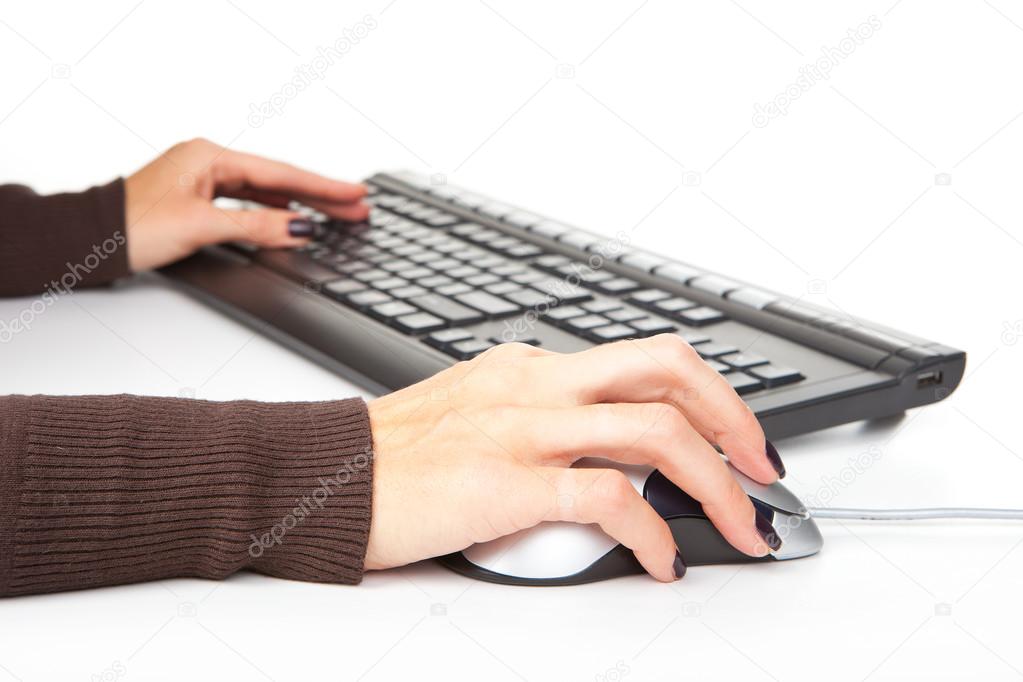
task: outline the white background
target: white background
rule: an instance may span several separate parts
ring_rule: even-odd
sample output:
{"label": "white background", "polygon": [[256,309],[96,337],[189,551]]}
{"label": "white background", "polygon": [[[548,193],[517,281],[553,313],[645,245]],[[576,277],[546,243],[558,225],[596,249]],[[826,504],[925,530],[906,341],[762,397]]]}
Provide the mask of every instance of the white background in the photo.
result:
{"label": "white background", "polygon": [[[755,4],[751,2],[518,3],[493,0],[430,4],[405,0],[362,2],[127,1],[5,4],[0,14],[0,181],[22,181],[42,191],[77,189],[129,173],[174,142],[198,135],[349,179],[396,167],[445,174],[451,181],[606,234],[630,229],[636,244],[969,351],[968,376],[952,398],[888,423],[856,424],[781,442],[790,487],[803,496],[829,494],[838,506],[1021,505],[1023,436],[1016,390],[1023,367],[1020,258],[1023,10],[1008,1]],[[430,563],[368,577],[360,587],[308,585],[243,574],[222,583],[183,580],[0,602],[0,680],[70,679],[607,679],[1012,679],[1022,676],[1023,527],[998,522],[891,524],[822,522],[826,545],[820,556],[783,565],[695,568],[674,586],[639,577],[575,588],[521,589],[470,582]],[[0,351],[2,392],[192,394],[202,398],[321,399],[352,395],[356,388],[156,282],[137,282],[114,292],[80,292],[61,301]],[[257,128],[248,125],[249,105],[267,100],[317,54],[368,14],[377,26],[318,81]],[[767,103],[872,14],[881,26],[764,128],[752,124],[755,103]],[[874,465],[850,476],[849,460],[875,448]],[[11,319],[31,300],[0,301],[0,319]]]}

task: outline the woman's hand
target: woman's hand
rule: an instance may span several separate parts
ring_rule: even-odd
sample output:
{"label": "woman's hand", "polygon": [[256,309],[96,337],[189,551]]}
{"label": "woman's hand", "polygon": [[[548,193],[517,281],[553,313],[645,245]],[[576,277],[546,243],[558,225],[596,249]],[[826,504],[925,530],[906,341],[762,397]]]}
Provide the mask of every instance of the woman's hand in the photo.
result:
{"label": "woman's hand", "polygon": [[[202,139],[177,144],[126,180],[126,216],[129,264],[133,272],[158,267],[189,255],[205,245],[234,240],[249,242],[266,247],[292,247],[305,243],[313,230],[313,224],[294,211],[286,210],[290,200],[297,200],[334,218],[356,221],[367,218],[369,207],[361,201],[366,193],[365,186],[333,180],[278,162],[224,148]],[[243,211],[224,210],[213,205],[213,198],[222,196],[256,201],[271,208]]]}
{"label": "woman's hand", "polygon": [[594,524],[631,549],[648,572],[661,581],[677,580],[676,547],[667,525],[618,470],[568,467],[579,458],[591,456],[654,466],[701,503],[709,518],[732,545],[751,556],[766,555],[770,524],[762,517],[758,528],[755,509],[713,446],[718,444],[737,468],[762,483],[775,482],[782,467],[754,416],[719,373],[712,369],[677,335],[662,335],[643,340],[620,342],[565,356],[522,344],[503,344],[406,389],[369,402],[369,410],[375,449],[373,508],[366,569],[383,569],[458,550],[551,520]]}

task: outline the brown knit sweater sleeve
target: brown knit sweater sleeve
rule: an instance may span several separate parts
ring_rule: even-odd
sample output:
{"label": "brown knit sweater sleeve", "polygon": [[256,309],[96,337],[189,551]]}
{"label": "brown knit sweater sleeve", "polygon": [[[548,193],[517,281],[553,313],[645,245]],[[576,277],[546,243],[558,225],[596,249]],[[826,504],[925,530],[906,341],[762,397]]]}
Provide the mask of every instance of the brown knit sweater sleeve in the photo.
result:
{"label": "brown knit sweater sleeve", "polygon": [[365,403],[360,399],[310,403],[209,402],[194,400],[119,395],[78,397],[12,396],[0,398],[0,597],[184,576],[223,578],[246,567],[273,576],[310,581],[356,583],[361,577],[370,521],[372,474],[371,437]]}
{"label": "brown knit sweater sleeve", "polygon": [[119,178],[108,184],[77,193],[65,193],[42,196],[21,185],[0,185],[0,296],[15,296],[42,293],[63,294],[76,288],[103,284],[129,273],[126,243],[124,182]]}
{"label": "brown knit sweater sleeve", "polygon": [[[372,480],[372,440],[366,405],[361,399],[306,403],[215,402],[121,395],[115,396],[0,396],[0,597],[185,576],[221,578],[243,569],[299,580],[356,583],[361,579],[370,523]],[[124,188],[121,180],[81,193],[42,197],[21,186],[0,187],[0,295],[61,295],[76,287],[101,284],[128,273],[124,224]]]}

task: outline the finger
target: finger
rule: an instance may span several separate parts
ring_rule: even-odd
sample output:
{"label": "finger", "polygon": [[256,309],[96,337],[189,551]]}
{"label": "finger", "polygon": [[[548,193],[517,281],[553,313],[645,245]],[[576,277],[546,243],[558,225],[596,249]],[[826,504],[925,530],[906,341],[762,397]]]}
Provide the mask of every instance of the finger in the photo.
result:
{"label": "finger", "polygon": [[718,453],[688,422],[679,411],[663,403],[635,404],[634,403],[588,405],[579,407],[526,409],[521,414],[522,423],[518,432],[531,434],[528,445],[534,452],[546,453],[549,462],[567,465],[582,457],[596,456],[624,463],[654,466],[675,484],[701,503],[709,519],[730,544],[750,556],[764,556],[768,549],[756,525],[756,510]]}
{"label": "finger", "polygon": [[707,440],[721,447],[735,466],[754,479],[766,484],[777,480],[778,474],[767,455],[764,433],[755,416],[720,373],[704,362],[690,345],[676,335],[664,334],[649,338],[598,346],[579,353],[536,360],[536,388],[544,393],[540,398],[550,405],[587,404],[606,402],[664,402],[674,405]]}
{"label": "finger", "polygon": [[267,206],[279,208],[288,208],[292,200],[284,195],[269,191],[244,186],[239,188],[225,189],[218,192],[218,196],[256,202]]}
{"label": "finger", "polygon": [[296,201],[324,213],[333,218],[351,222],[359,222],[367,219],[371,209],[369,205],[358,200],[353,202],[333,202],[321,201],[314,198],[299,196],[289,197],[285,194],[243,186],[238,188],[223,188],[218,192],[218,196],[254,201],[268,206],[280,208],[288,208],[292,202]]}
{"label": "finger", "polygon": [[550,477],[557,492],[556,504],[551,505],[544,520],[583,523],[596,523],[608,535],[631,550],[645,570],[660,581],[671,582],[682,577],[686,569],[680,558],[676,566],[677,551],[672,534],[666,523],[640,495],[622,472],[609,469],[549,469],[545,471]]}
{"label": "finger", "polygon": [[239,240],[270,248],[284,248],[301,246],[307,244],[315,229],[315,224],[300,214],[293,211],[277,209],[245,210],[240,211],[216,209],[215,230],[211,231],[207,243],[213,243],[232,240]]}
{"label": "finger", "polygon": [[368,204],[362,202],[352,203],[346,203],[326,202],[310,198],[303,200],[299,200],[303,203],[336,219],[352,222],[361,222],[368,218],[371,208]]}
{"label": "finger", "polygon": [[276,192],[292,197],[308,197],[327,202],[342,203],[357,201],[366,195],[366,186],[330,179],[285,163],[227,149],[215,161],[219,184],[230,186],[248,185],[255,188]]}

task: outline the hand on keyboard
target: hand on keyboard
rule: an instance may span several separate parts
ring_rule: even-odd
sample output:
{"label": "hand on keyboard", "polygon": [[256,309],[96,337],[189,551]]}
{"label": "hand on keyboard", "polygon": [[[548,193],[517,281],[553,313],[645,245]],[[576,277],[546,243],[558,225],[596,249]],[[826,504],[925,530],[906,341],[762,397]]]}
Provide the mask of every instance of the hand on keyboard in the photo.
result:
{"label": "hand on keyboard", "polygon": [[[300,213],[286,209],[290,202],[296,200],[333,218],[358,221],[367,218],[369,207],[361,201],[366,194],[365,186],[332,180],[282,163],[227,149],[204,140],[194,140],[176,145],[128,178],[125,183],[128,256],[131,269],[137,271],[158,267],[188,256],[203,246],[226,241],[242,241],[269,247],[302,246],[313,234],[315,225]],[[212,200],[221,196],[255,201],[269,207],[261,210],[239,211],[223,210],[213,205]]]}
{"label": "hand on keyboard", "polygon": [[380,570],[460,550],[549,520],[599,524],[606,533],[632,549],[647,571],[662,582],[674,580],[673,563],[676,550],[669,528],[617,469],[567,468],[586,455],[655,467],[704,505],[708,516],[732,545],[749,555],[763,556],[768,550],[754,524],[755,510],[713,446],[718,445],[741,471],[764,484],[777,480],[777,471],[765,452],[765,437],[756,419],[722,375],[706,364],[689,344],[676,335],[664,334],[640,340],[611,343],[573,354],[560,354],[523,344],[502,344],[410,387],[372,401],[369,410],[375,451],[373,509],[366,568]]}

